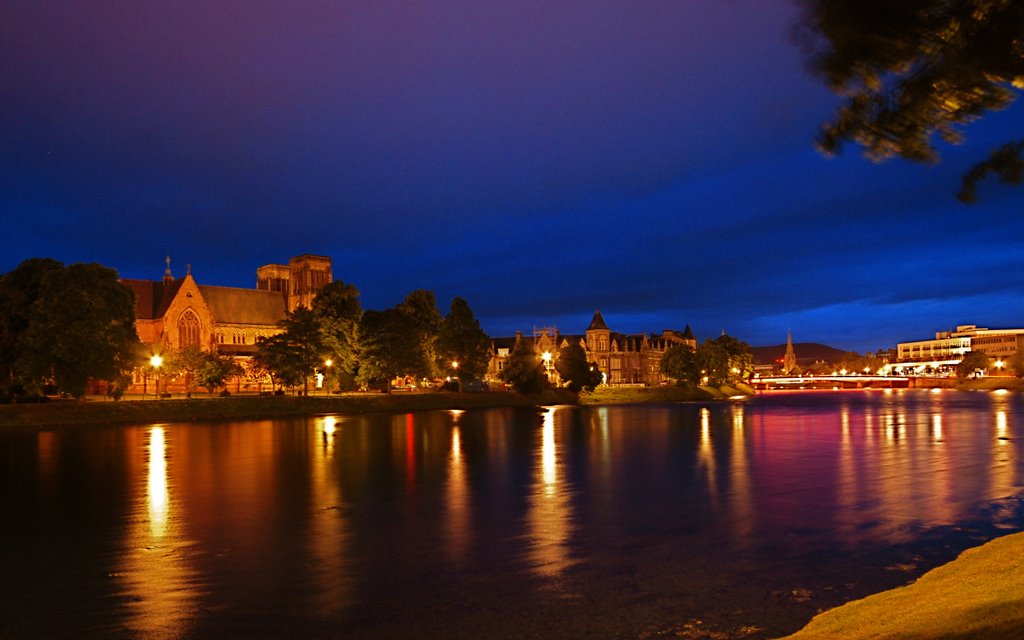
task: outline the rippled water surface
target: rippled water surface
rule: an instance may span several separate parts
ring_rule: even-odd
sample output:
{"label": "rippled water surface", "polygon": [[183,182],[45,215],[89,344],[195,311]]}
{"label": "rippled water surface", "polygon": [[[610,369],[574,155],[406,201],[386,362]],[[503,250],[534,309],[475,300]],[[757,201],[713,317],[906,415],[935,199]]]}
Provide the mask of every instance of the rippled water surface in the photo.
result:
{"label": "rippled water surface", "polygon": [[396,638],[640,637],[720,631],[747,637],[772,637],[796,629],[819,609],[912,579],[971,545],[1020,528],[1024,405],[1016,395],[943,391],[775,393],[736,403],[529,410],[483,410],[242,422],[68,428],[0,433],[0,637],[283,637]]}

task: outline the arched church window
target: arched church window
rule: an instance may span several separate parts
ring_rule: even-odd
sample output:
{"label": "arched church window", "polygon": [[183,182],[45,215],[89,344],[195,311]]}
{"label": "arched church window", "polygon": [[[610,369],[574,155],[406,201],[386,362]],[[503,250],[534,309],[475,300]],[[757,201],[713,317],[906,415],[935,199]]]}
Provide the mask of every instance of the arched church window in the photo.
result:
{"label": "arched church window", "polygon": [[187,347],[199,347],[200,343],[200,321],[194,311],[188,308],[180,317],[178,323],[179,345],[179,349],[183,349]]}

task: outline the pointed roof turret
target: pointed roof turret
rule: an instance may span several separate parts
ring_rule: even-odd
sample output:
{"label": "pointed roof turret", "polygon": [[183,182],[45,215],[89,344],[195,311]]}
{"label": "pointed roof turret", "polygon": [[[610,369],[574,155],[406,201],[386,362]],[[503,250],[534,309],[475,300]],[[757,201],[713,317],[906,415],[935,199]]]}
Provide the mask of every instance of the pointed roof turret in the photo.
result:
{"label": "pointed roof turret", "polygon": [[683,337],[690,340],[695,340],[695,336],[689,324],[687,324],[683,333]]}
{"label": "pointed roof turret", "polygon": [[586,331],[599,330],[603,330],[607,331],[610,330],[603,318],[599,310],[596,310],[592,320]]}
{"label": "pointed roof turret", "polygon": [[165,260],[166,267],[165,272],[163,278],[163,283],[167,286],[173,284],[174,280],[170,267],[171,261],[169,254]]}

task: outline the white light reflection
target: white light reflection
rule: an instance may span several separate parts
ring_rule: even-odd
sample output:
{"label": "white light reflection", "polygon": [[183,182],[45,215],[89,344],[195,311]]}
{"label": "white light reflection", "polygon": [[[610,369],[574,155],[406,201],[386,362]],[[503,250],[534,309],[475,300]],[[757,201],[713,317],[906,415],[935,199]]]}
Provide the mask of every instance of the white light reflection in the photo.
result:
{"label": "white light reflection", "polygon": [[199,595],[194,571],[188,566],[186,549],[189,544],[174,527],[168,459],[170,455],[165,429],[159,425],[148,429],[145,462],[146,483],[144,496],[140,488],[136,510],[139,516],[126,532],[126,545],[116,573],[123,590],[118,594],[127,604],[125,627],[133,637],[143,637],[159,640],[188,637]]}
{"label": "white light reflection", "polygon": [[169,496],[167,480],[167,472],[165,434],[163,427],[152,427],[149,436],[149,458],[147,482],[147,499],[150,528],[150,534],[155,538],[163,538],[166,534],[169,503]]}
{"label": "white light reflection", "polygon": [[448,556],[454,562],[462,559],[468,547],[471,530],[470,514],[470,493],[465,471],[462,449],[460,428],[456,425],[452,427],[446,491],[445,527],[447,531],[446,539]]}
{"label": "white light reflection", "polygon": [[530,498],[530,506],[527,515],[527,529],[530,542],[528,556],[534,571],[545,577],[556,577],[575,562],[570,557],[568,545],[572,532],[573,509],[570,500],[570,495],[559,468],[556,433],[556,416],[560,408],[547,407],[543,416],[540,457],[534,489]]}
{"label": "white light reflection", "polygon": [[321,432],[325,458],[329,459],[333,457],[334,451],[334,436],[337,429],[337,418],[333,416],[324,416],[322,420]]}
{"label": "white light reflection", "polygon": [[1003,496],[1015,493],[1018,488],[1014,482],[1014,452],[1010,450],[1010,418],[1007,410],[1009,399],[1008,392],[1004,390],[994,390],[993,395],[995,430],[994,445],[991,452],[991,486],[990,493],[994,496]]}
{"label": "white light reflection", "polygon": [[316,581],[319,587],[308,603],[312,611],[321,611],[336,607],[351,600],[352,587],[348,572],[346,552],[348,548],[348,522],[346,518],[346,501],[338,473],[340,468],[335,456],[341,434],[338,417],[334,416],[324,416],[315,422],[316,429],[311,447],[316,447],[318,439],[321,455],[311,455],[311,502],[317,507],[316,515],[310,521],[311,534],[308,540],[308,552],[311,559],[309,571]]}

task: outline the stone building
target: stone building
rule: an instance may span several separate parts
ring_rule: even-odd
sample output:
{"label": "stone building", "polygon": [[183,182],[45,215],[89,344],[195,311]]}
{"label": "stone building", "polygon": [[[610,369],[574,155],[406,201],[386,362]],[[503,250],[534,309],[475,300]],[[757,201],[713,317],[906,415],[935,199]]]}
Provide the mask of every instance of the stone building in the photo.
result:
{"label": "stone building", "polygon": [[529,338],[519,334],[514,338],[497,338],[492,341],[492,355],[488,373],[490,379],[497,379],[513,349],[516,341],[524,339],[533,340],[536,353],[543,363],[551,381],[556,384],[560,383],[554,364],[561,348],[575,342],[583,347],[589,361],[596,362],[603,373],[607,384],[616,386],[633,385],[655,386],[671,380],[661,373],[660,364],[662,355],[672,346],[679,344],[688,344],[696,349],[696,338],[688,325],[684,331],[665,330],[658,334],[625,334],[610,330],[600,311],[596,311],[584,334],[560,334],[556,328],[535,328],[533,337]]}
{"label": "stone building", "polygon": [[200,284],[196,281],[189,266],[184,277],[176,278],[172,275],[169,257],[163,279],[157,280],[122,279],[123,283],[134,291],[136,298],[136,329],[141,340],[152,354],[165,354],[191,346],[210,352],[239,357],[248,357],[255,353],[257,339],[279,333],[278,323],[299,306],[309,306],[318,291],[332,281],[331,258],[306,254],[291,258],[287,265],[273,264],[257,268],[257,288],[251,289]]}

